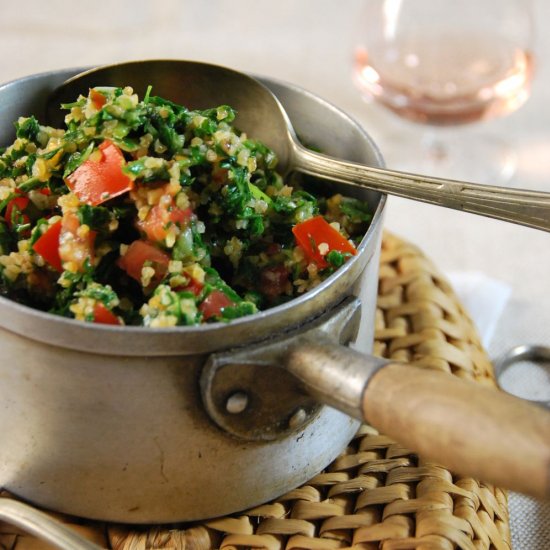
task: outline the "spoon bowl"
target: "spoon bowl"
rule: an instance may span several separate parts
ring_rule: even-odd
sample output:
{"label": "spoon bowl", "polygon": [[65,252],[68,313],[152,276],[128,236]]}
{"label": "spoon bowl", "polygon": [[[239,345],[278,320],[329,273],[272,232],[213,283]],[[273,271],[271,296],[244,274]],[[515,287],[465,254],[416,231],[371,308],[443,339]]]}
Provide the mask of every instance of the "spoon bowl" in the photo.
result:
{"label": "spoon bowl", "polygon": [[130,62],[91,69],[68,80],[50,96],[47,107],[47,117],[50,124],[59,126],[62,122],[61,103],[73,101],[80,94],[87,94],[89,88],[96,86],[131,86],[142,97],[151,84],[155,94],[182,104],[191,109],[200,109],[226,104],[238,111],[237,127],[272,148],[278,156],[280,169],[283,173],[297,171],[353,187],[365,187],[380,192],[498,219],[550,232],[550,193],[477,184],[382,169],[336,159],[310,150],[301,144],[283,107],[271,91],[253,77],[225,67],[199,62],[180,60],[151,60]]}
{"label": "spoon bowl", "polygon": [[229,105],[238,112],[237,126],[242,131],[265,143],[277,153],[279,160],[279,167],[285,172],[291,163],[291,142],[287,132],[292,126],[282,106],[270,90],[254,78],[243,73],[220,66],[199,62],[180,60],[152,60],[130,62],[94,68],[81,73],[67,80],[52,93],[47,101],[46,114],[48,123],[57,127],[62,126],[65,113],[60,108],[61,104],[74,101],[79,94],[87,95],[90,88],[97,86],[118,87],[131,86],[140,97],[144,97],[149,86],[153,86],[150,92],[191,109],[205,109],[222,105]]}

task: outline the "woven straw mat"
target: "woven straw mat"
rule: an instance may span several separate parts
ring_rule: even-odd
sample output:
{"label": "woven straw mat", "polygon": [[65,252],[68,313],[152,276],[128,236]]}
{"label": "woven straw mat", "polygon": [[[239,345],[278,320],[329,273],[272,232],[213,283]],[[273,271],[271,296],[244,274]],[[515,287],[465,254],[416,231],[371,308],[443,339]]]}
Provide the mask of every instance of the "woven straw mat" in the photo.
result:
{"label": "woven straw mat", "polygon": [[[178,549],[208,550],[212,548],[235,549],[255,548],[268,550],[315,549],[452,550],[511,549],[507,497],[504,491],[470,478],[458,477],[439,465],[428,462],[367,425],[363,425],[346,450],[324,471],[303,486],[291,491],[277,500],[236,515],[189,525],[141,527],[86,522],[77,518],[55,515],[103,547],[119,550]],[[432,264],[416,247],[387,233],[383,240],[380,268],[375,353],[388,358],[417,363],[489,385],[494,384],[492,368],[471,322],[449,285]],[[9,525],[0,523],[0,547],[12,550],[35,550],[50,547]]]}

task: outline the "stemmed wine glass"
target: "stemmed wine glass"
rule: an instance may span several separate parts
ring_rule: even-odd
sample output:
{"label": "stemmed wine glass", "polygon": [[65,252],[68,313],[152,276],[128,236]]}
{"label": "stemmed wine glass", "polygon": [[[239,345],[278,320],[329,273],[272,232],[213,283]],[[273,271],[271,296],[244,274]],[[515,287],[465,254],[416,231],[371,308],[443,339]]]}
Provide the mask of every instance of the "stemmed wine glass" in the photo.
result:
{"label": "stemmed wine glass", "polygon": [[504,138],[466,131],[458,126],[502,116],[518,109],[529,97],[533,71],[533,17],[531,0],[366,0],[358,19],[355,46],[354,81],[366,99],[373,99],[404,119],[426,125],[422,138],[414,140],[392,156],[391,168],[472,181],[483,181],[497,185],[505,184],[515,172],[516,157],[514,150]]}

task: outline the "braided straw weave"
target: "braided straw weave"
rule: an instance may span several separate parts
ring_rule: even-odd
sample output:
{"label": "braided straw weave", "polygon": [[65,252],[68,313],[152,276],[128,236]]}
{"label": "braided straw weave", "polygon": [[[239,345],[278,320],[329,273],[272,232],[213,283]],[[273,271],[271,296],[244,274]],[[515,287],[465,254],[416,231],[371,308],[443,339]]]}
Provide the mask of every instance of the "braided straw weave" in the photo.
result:
{"label": "braided straw weave", "polygon": [[[426,461],[367,425],[363,425],[346,450],[324,471],[302,486],[272,502],[233,516],[183,526],[141,527],[90,523],[66,517],[61,518],[100,545],[118,550],[172,549],[205,550],[213,548],[234,549],[256,548],[270,550],[316,549],[451,550],[511,549],[506,492],[470,478],[457,477],[443,467]],[[491,364],[481,346],[474,327],[446,281],[418,249],[394,236],[385,234],[383,243],[380,267],[375,352],[384,357],[416,363],[489,385],[494,384]],[[17,550],[45,548],[45,544],[5,524],[0,524],[0,547]]]}

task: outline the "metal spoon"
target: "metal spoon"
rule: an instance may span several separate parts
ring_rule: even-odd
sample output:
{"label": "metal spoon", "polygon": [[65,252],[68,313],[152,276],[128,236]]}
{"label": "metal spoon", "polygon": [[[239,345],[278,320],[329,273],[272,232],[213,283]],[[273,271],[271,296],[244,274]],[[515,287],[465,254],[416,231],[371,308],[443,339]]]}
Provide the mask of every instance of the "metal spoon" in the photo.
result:
{"label": "metal spoon", "polygon": [[550,193],[476,184],[376,168],[337,159],[311,151],[299,143],[291,123],[281,104],[269,90],[251,76],[223,67],[199,62],[176,60],[149,60],[110,65],[87,71],[70,79],[57,89],[48,100],[47,116],[50,123],[60,125],[63,115],[59,108],[60,103],[74,101],[79,94],[87,94],[89,88],[96,86],[131,86],[142,97],[148,86],[152,84],[154,93],[193,109],[211,107],[223,104],[230,105],[238,110],[237,126],[256,139],[264,142],[277,153],[282,172],[297,171],[352,186],[366,187],[376,191],[494,218],[550,232]]}

